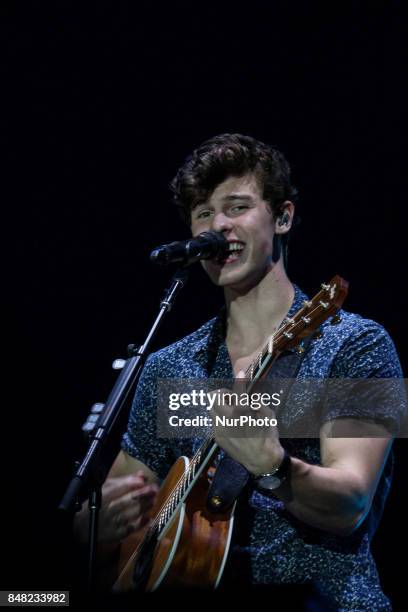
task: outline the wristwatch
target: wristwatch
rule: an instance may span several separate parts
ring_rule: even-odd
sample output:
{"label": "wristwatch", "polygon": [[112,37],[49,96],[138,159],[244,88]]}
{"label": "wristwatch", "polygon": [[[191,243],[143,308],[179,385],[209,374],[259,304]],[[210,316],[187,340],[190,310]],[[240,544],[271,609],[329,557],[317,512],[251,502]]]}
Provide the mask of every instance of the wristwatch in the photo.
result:
{"label": "wristwatch", "polygon": [[263,474],[257,475],[254,479],[256,487],[261,491],[269,492],[274,490],[278,488],[287,478],[290,472],[291,462],[291,457],[289,453],[284,449],[284,456],[280,466],[276,468],[274,472]]}

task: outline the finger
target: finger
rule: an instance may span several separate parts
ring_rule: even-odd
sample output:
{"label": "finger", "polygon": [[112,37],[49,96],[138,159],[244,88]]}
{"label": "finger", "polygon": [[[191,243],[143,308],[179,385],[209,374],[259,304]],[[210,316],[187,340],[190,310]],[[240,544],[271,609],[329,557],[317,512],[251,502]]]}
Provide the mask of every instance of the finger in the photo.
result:
{"label": "finger", "polygon": [[111,527],[119,539],[123,538],[131,532],[135,530],[136,524],[141,525],[143,521],[140,520],[151,508],[155,500],[156,492],[153,490],[148,493],[141,495],[136,499],[129,495],[123,496],[121,501],[123,505],[116,503],[115,506],[110,508],[110,517],[105,516],[105,520],[110,523]]}
{"label": "finger", "polygon": [[106,507],[106,515],[108,520],[113,520],[113,517],[120,513],[133,516],[140,512],[140,508],[144,503],[151,504],[151,500],[156,496],[158,488],[157,485],[145,485],[147,486],[129,492],[119,498],[117,498],[108,503]]}
{"label": "finger", "polygon": [[128,534],[137,531],[146,525],[150,522],[150,518],[148,514],[143,514],[135,520],[134,520],[129,523],[128,522],[127,528]]}
{"label": "finger", "polygon": [[242,393],[246,391],[246,382],[248,378],[248,376],[244,370],[240,370],[235,377],[233,388],[234,392],[238,393]]}
{"label": "finger", "polygon": [[235,404],[233,397],[231,395],[232,392],[231,389],[221,388],[211,394],[217,396],[213,404],[213,409],[215,413],[220,415],[224,414],[226,415],[231,413]]}
{"label": "finger", "polygon": [[147,507],[150,507],[156,497],[158,489],[157,485],[147,485],[147,486],[134,492],[130,494],[130,498],[124,507],[125,511],[129,508],[139,507],[142,511]]}
{"label": "finger", "polygon": [[102,488],[102,495],[103,503],[108,503],[112,500],[121,496],[136,488],[144,486],[146,482],[146,477],[143,473],[137,472],[137,473],[129,475],[107,479]]}
{"label": "finger", "polygon": [[102,489],[102,493],[106,501],[122,495],[126,493],[132,489],[139,486],[143,486],[146,481],[141,475],[137,474],[131,474],[129,475],[107,479]]}
{"label": "finger", "polygon": [[124,509],[122,513],[123,519],[127,524],[138,519],[143,515],[147,513],[153,506],[155,501],[156,495],[151,495],[149,496],[145,496],[133,501],[126,509]]}

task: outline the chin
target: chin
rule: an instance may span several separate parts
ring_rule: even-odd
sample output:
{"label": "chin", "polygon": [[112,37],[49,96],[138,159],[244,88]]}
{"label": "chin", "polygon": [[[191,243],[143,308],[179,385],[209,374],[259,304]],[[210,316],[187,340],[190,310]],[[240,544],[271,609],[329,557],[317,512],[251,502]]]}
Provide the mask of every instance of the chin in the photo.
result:
{"label": "chin", "polygon": [[239,291],[247,291],[259,283],[261,279],[265,276],[268,271],[268,266],[262,268],[249,265],[249,261],[238,264],[220,266],[207,261],[204,269],[213,283],[219,287],[228,288]]}
{"label": "chin", "polygon": [[239,282],[246,276],[244,270],[234,269],[236,270],[230,268],[232,267],[226,266],[213,265],[204,266],[204,268],[211,281],[218,286],[222,286],[222,287]]}
{"label": "chin", "polygon": [[217,278],[213,280],[217,285],[226,289],[230,289],[235,291],[244,292],[248,291],[253,287],[258,284],[260,277],[259,275],[249,274],[242,271],[241,272],[237,270],[236,273],[230,272],[223,274],[222,272]]}

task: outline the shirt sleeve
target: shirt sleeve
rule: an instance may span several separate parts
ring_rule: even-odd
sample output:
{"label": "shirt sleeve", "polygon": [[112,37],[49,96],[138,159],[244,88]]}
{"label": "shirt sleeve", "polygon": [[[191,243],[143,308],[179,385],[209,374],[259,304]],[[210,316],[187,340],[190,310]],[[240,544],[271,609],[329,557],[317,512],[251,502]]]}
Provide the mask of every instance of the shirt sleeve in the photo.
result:
{"label": "shirt sleeve", "polygon": [[121,447],[128,454],[146,465],[162,479],[165,477],[175,459],[169,440],[161,439],[157,436],[157,380],[160,376],[159,356],[153,354],[147,359],[136,390],[130,413],[127,429],[122,439]]}
{"label": "shirt sleeve", "polygon": [[[395,435],[399,433],[401,424],[406,412],[405,388],[400,363],[394,344],[389,335],[382,326],[374,322],[368,321],[353,333],[340,350],[333,364],[322,421],[329,421],[342,417],[348,417],[364,421],[379,422],[385,426],[389,432]],[[359,438],[360,427],[354,434]]]}

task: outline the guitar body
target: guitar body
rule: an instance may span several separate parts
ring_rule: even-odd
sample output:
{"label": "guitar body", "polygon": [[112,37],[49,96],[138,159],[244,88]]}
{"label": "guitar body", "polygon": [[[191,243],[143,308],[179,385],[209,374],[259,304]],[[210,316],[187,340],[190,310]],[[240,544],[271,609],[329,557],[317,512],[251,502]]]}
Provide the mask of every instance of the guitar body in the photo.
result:
{"label": "guitar body", "polygon": [[[149,527],[130,536],[121,544],[119,576],[113,587],[115,591],[126,591],[141,588],[147,591],[153,591],[160,587],[188,587],[216,588],[221,578],[227,557],[233,528],[233,507],[227,512],[220,514],[209,512],[206,508],[206,500],[210,484],[206,468],[198,477],[184,501],[178,507],[171,519],[155,541],[145,544],[144,537]],[[189,460],[185,457],[180,457],[171,468],[158,494],[156,503],[151,513],[152,522],[158,517],[166,501],[170,499],[173,492],[189,467]]]}

